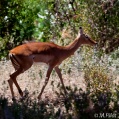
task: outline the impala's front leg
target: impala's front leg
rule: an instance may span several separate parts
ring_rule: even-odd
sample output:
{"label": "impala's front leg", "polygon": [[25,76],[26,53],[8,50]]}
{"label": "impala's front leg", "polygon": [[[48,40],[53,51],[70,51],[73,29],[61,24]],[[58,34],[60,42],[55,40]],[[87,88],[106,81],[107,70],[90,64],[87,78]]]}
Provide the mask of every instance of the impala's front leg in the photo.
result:
{"label": "impala's front leg", "polygon": [[13,82],[11,78],[8,80],[8,82],[12,96],[12,99],[14,102],[15,98],[13,88]]}
{"label": "impala's front leg", "polygon": [[45,82],[38,97],[39,101],[40,99],[42,94],[49,80],[51,72],[52,72],[53,68],[54,67],[49,66],[46,77]]}
{"label": "impala's front leg", "polygon": [[63,81],[62,75],[60,69],[57,67],[55,67],[55,71],[56,71],[59,77],[63,87],[65,94],[67,94],[66,88],[65,87]]}

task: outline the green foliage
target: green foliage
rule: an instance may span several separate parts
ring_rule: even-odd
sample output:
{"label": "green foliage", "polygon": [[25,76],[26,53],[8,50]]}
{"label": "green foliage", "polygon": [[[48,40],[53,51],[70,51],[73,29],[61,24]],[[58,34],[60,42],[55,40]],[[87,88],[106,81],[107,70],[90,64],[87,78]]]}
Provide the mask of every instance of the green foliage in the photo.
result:
{"label": "green foliage", "polygon": [[109,53],[115,50],[119,45],[119,38],[118,40],[119,34],[119,5],[119,1],[117,0],[112,1],[108,0],[104,1],[105,0],[96,1],[98,0],[89,0],[91,1],[85,0],[87,4],[86,9],[87,9],[86,14],[86,15],[88,18],[89,27],[88,28],[90,32],[89,33],[99,42],[99,46],[102,50],[103,46],[106,53]]}
{"label": "green foliage", "polygon": [[52,31],[51,27],[53,20],[54,19],[52,15],[49,11],[50,8],[51,10],[52,6],[52,2],[50,0],[48,1],[44,0],[46,1],[41,1],[40,4],[40,9],[38,13],[38,17],[39,18],[35,19],[35,31],[33,36],[39,40],[43,42],[48,41],[51,36],[53,31]]}
{"label": "green foliage", "polygon": [[34,32],[35,27],[34,22],[34,21],[37,17],[37,14],[40,8],[38,2],[38,1],[29,0],[31,1],[27,2],[27,0],[24,1],[14,0],[15,1],[11,0],[8,1],[6,0],[0,2],[0,50],[1,54],[0,55],[0,59],[4,56],[6,56],[8,52],[8,50],[17,45],[21,44],[25,39],[29,40],[31,39]]}
{"label": "green foliage", "polygon": [[[84,28],[86,33],[90,34],[92,38],[97,40],[99,45],[99,48],[101,51],[103,46],[106,53],[108,53],[114,50],[118,47],[119,25],[119,9],[118,0],[114,0],[112,1],[108,0],[104,1],[104,0],[99,1],[93,0],[95,1],[79,0],[68,1],[64,0],[43,0],[45,1],[39,0],[32,0],[28,1],[26,0],[22,1],[18,0],[8,0],[10,1],[5,0],[0,2],[0,39],[1,53],[0,58],[7,55],[9,50],[17,45],[21,44],[24,40],[32,40],[32,37],[34,37],[39,41],[49,41],[50,39],[54,40],[61,39],[61,32],[65,29],[71,29],[71,36],[70,40],[75,37],[76,34],[78,30],[78,27],[81,26]],[[5,44],[4,43],[4,39],[6,39]]]}
{"label": "green foliage", "polygon": [[0,29],[1,27],[0,32],[1,30],[0,34],[2,38],[3,37],[7,35],[10,35],[14,37],[14,42],[17,42],[17,40],[25,39],[29,39],[33,33],[34,25],[34,20],[37,16],[37,14],[39,6],[38,6],[36,1],[30,0],[29,2],[25,1],[21,1],[17,0],[13,1],[12,0],[8,1],[4,0],[4,2],[1,2],[1,15],[0,20],[1,18]]}

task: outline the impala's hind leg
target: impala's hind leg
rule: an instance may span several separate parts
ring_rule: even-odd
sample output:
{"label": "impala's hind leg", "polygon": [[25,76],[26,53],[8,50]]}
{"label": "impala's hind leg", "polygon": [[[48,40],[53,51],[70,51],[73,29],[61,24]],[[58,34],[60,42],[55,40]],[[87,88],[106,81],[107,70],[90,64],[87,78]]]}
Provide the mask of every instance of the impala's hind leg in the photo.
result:
{"label": "impala's hind leg", "polygon": [[21,95],[22,98],[23,94],[23,93],[21,89],[16,80],[16,77],[24,71],[22,70],[24,69],[20,68],[12,74],[10,75],[10,79],[8,81],[10,88],[13,100],[14,98],[15,100],[13,88],[13,83],[14,83],[18,90],[20,95]]}
{"label": "impala's hind leg", "polygon": [[15,72],[10,75],[10,79],[8,81],[10,88],[13,100],[14,98],[13,83],[14,83],[17,88],[19,93],[21,97],[23,97],[23,93],[21,89],[16,80],[17,76],[19,75],[30,68],[32,66],[33,62],[32,58],[30,57],[22,56],[12,55],[14,54],[10,55],[10,57],[12,64],[15,69]]}
{"label": "impala's hind leg", "polygon": [[15,98],[13,88],[13,82],[11,78],[8,80],[8,82],[12,96],[12,99],[14,102]]}

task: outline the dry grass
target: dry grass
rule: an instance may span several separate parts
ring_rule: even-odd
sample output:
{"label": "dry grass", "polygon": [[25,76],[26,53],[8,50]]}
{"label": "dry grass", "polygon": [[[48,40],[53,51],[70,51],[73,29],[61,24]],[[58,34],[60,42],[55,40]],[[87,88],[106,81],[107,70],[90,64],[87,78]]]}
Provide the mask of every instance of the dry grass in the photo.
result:
{"label": "dry grass", "polygon": [[[45,75],[47,70],[47,66],[42,64],[34,64],[30,69],[19,76],[18,76],[17,80],[19,84],[23,91],[26,89],[30,92],[29,93],[28,98],[27,96],[25,100],[17,100],[17,102],[15,102],[11,103],[11,95],[9,87],[7,81],[9,78],[9,74],[13,72],[14,72],[14,68],[12,66],[10,61],[1,61],[0,64],[1,67],[0,72],[0,84],[1,82],[0,89],[0,94],[1,94],[6,98],[1,99],[1,105],[0,105],[2,108],[1,113],[7,117],[8,113],[9,113],[13,115],[9,117],[15,117],[15,119],[22,117],[31,119],[34,119],[34,117],[38,119],[42,116],[44,119],[46,118],[59,119],[60,117],[64,118],[79,119],[79,117],[87,119],[88,118],[94,118],[94,115],[103,112],[107,113],[109,112],[117,114],[118,110],[119,110],[118,105],[118,91],[115,90],[116,92],[111,91],[107,93],[108,94],[103,96],[102,94],[102,98],[99,97],[95,98],[89,94],[89,90],[86,86],[86,81],[85,83],[83,72],[82,73],[80,69],[76,69],[80,66],[74,65],[72,61],[71,62],[68,60],[61,65],[65,85],[67,88],[69,93],[67,97],[64,96],[61,89],[61,84],[59,79],[55,71],[53,71],[48,84],[46,87],[44,92],[42,96],[42,100],[38,103],[35,102],[34,98],[37,98],[38,95],[41,90],[43,84],[45,80]],[[15,94],[18,99],[20,97],[18,92],[15,86],[14,85]],[[113,82],[119,85],[119,76],[117,76],[117,78]],[[7,97],[8,101],[8,105],[4,103]],[[87,74],[91,75],[92,70],[87,73]],[[113,106],[109,107],[112,101],[113,102]],[[84,90],[84,91],[80,90],[80,88]],[[99,105],[103,103],[103,105]],[[33,112],[32,116],[31,112]],[[96,78],[92,79],[93,80]],[[117,88],[118,90],[118,85]],[[5,112],[7,113],[2,113]]]}
{"label": "dry grass", "polygon": [[[45,76],[47,69],[47,65],[39,63],[38,64],[34,64],[31,68],[22,74],[18,76],[17,80],[19,84],[23,91],[26,89],[30,92],[29,95],[35,94],[34,95],[35,99],[38,95],[40,91],[45,80]],[[7,80],[9,79],[9,75],[13,72],[14,72],[14,68],[12,66],[10,61],[1,61],[0,64],[1,69],[0,70],[0,93],[6,97],[10,98],[11,100],[11,95],[9,87]],[[81,88],[85,90],[85,82],[83,78],[83,73],[79,72],[76,68],[77,67],[72,67],[72,72],[69,74],[65,73],[62,71],[65,86],[69,86],[73,87],[75,86],[79,88]],[[61,86],[60,80],[55,71],[53,71],[47,86],[46,87],[42,96],[42,100],[43,99],[47,97],[51,99],[55,98],[56,94],[55,95],[55,91],[59,91],[60,90],[59,86]],[[17,90],[15,86],[14,85],[15,94],[18,98],[19,96],[18,92]]]}

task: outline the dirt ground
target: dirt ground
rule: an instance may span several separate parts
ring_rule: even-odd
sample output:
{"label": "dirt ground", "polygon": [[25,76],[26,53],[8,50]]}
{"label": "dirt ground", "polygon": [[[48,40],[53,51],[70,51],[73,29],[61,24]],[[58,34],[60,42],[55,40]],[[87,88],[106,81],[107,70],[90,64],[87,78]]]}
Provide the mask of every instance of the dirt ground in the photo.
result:
{"label": "dirt ground", "polygon": [[[18,76],[17,80],[22,90],[28,90],[29,94],[29,95],[32,99],[37,98],[37,97],[40,92],[45,80],[45,75],[47,70],[47,66],[43,64],[39,63],[35,64],[28,70],[22,74]],[[10,89],[7,80],[9,79],[9,75],[13,72],[14,72],[14,68],[12,66],[10,61],[1,61],[0,64],[0,95],[2,95],[9,99],[9,102],[12,102],[11,98],[12,100]],[[72,72],[69,74],[62,70],[63,77],[65,86],[69,86],[72,88],[76,87],[75,86],[79,89],[82,88],[85,92],[86,87],[84,78],[83,77],[83,72],[79,71],[78,70],[76,67],[70,67],[72,68]],[[42,95],[41,99],[44,100],[56,100],[60,97],[57,97],[56,92],[56,91],[59,92],[61,88],[60,87],[61,85],[60,80],[57,75],[55,71],[53,71],[47,86],[46,87]],[[13,119],[12,116],[8,116],[12,113],[8,110],[8,106],[4,111],[3,115],[0,114],[1,117],[0,118],[3,119],[3,116],[4,114],[6,119],[10,118]],[[14,85],[14,89],[16,98],[20,98],[19,94],[15,86]],[[119,84],[119,76],[117,76],[117,77],[114,81],[114,82]],[[3,111],[0,110],[1,114]]]}
{"label": "dirt ground", "polygon": [[[23,91],[26,90],[30,91],[29,92],[29,95],[34,95],[35,99],[37,97],[41,90],[43,83],[44,85],[46,70],[47,72],[47,65],[39,63],[35,64],[30,68],[30,69],[23,73],[24,74],[19,75],[17,79],[18,83]],[[9,75],[13,72],[14,72],[14,68],[12,66],[10,61],[3,61],[5,62],[0,62],[0,94],[5,95],[3,96],[10,98],[11,100],[11,94],[9,86],[7,80],[9,79]],[[83,77],[83,73],[79,72],[78,70],[74,68],[72,73],[68,74],[61,72],[63,73],[63,77],[65,86],[69,86],[73,87],[76,86],[85,90],[86,89],[85,82]],[[50,77],[50,79],[47,86],[46,87],[42,96],[42,100],[43,99],[47,97],[52,99],[53,98],[56,96],[55,91],[59,91],[60,89],[59,85],[61,86],[60,80],[55,71],[53,71]],[[14,85],[15,96],[19,97],[19,94],[15,86]]]}

